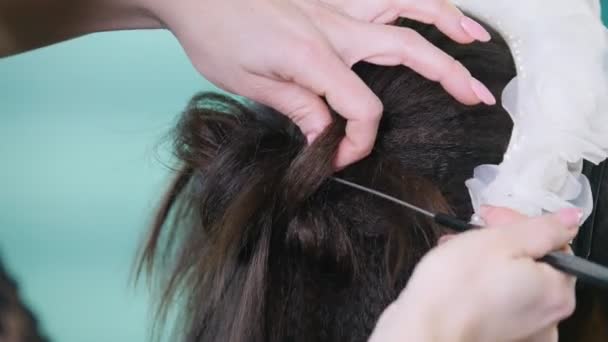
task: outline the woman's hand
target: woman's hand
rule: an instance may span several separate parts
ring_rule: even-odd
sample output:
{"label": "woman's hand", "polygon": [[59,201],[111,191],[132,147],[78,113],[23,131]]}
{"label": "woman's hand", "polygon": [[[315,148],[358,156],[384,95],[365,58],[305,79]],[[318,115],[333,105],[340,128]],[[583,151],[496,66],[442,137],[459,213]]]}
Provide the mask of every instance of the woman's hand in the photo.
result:
{"label": "woman's hand", "polygon": [[529,219],[503,209],[491,208],[482,215],[490,228],[464,233],[448,240],[427,254],[416,268],[409,283],[400,296],[383,314],[370,341],[531,341],[557,341],[556,324],[570,315],[575,307],[575,279],[535,260],[550,252],[564,248],[577,233],[580,216],[580,211],[573,209],[564,210],[557,214]]}
{"label": "woman's hand", "polygon": [[487,41],[491,37],[481,26],[462,14],[456,7],[446,0],[175,0],[146,0],[152,2],[152,10],[178,38],[194,65],[206,78],[219,87],[273,107],[291,118],[311,142],[332,121],[322,96],[334,110],[347,119],[346,136],[339,148],[335,163],[339,168],[362,158],[370,152],[373,146],[382,109],[380,101],[350,68],[355,62],[364,61],[382,65],[406,65],[427,78],[440,82],[445,89],[464,104],[495,103],[494,96],[458,62],[428,42],[413,30],[384,25],[402,16],[433,24],[457,42],[468,43],[478,40]]}
{"label": "woman's hand", "polygon": [[459,63],[424,39],[413,30],[386,25],[401,16],[435,25],[458,43],[470,43],[475,40],[486,41],[490,39],[488,32],[463,14],[447,0],[174,0],[57,0],[48,2],[22,0],[0,2],[0,57],[22,52],[93,32],[114,30],[167,27],[178,38],[196,69],[209,80],[221,88],[271,106],[290,117],[311,141],[332,121],[323,97],[334,110],[347,119],[346,136],[339,148],[335,163],[337,169],[365,157],[373,147],[382,110],[381,102],[350,68],[355,62],[364,61],[382,65],[404,65],[439,83],[458,100],[466,104],[495,103],[493,95]]}

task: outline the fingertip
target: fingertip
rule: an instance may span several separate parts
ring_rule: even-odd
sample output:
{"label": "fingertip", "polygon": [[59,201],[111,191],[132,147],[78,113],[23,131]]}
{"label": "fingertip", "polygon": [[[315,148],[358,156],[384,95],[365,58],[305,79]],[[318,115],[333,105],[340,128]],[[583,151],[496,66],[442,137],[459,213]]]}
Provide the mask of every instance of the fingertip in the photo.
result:
{"label": "fingertip", "polygon": [[415,1],[415,6],[417,11],[409,10],[401,15],[416,20],[435,25],[439,30],[455,41],[462,44],[469,44],[477,40],[477,37],[485,37],[480,29],[469,23],[463,23],[464,18],[466,18],[465,14],[456,6],[449,1],[441,0],[427,0],[423,1]]}
{"label": "fingertip", "polygon": [[489,32],[480,24],[476,21],[467,16],[463,16],[460,22],[460,24],[464,31],[472,38],[479,41],[484,42],[488,42],[491,40],[491,36]]}
{"label": "fingertip", "polygon": [[471,89],[479,99],[485,104],[491,106],[497,103],[496,99],[489,89],[485,85],[475,78],[471,77]]}
{"label": "fingertip", "polygon": [[560,222],[568,227],[578,228],[582,221],[583,213],[581,209],[577,208],[566,208],[559,211],[556,215]]}
{"label": "fingertip", "polygon": [[339,171],[356,162],[366,157],[369,153],[357,146],[357,144],[353,143],[347,135],[341,142],[338,148],[334,162],[334,168]]}
{"label": "fingertip", "polygon": [[341,169],[368,156],[373,149],[377,135],[378,128],[382,114],[382,104],[376,96],[372,94],[377,101],[370,101],[371,106],[364,106],[365,110],[360,110],[355,113],[351,112],[347,114],[339,113],[348,119],[345,129],[345,136],[341,142],[338,149],[335,160],[335,168]]}
{"label": "fingertip", "polygon": [[578,229],[579,211],[575,208],[569,208],[550,215],[539,216],[527,221],[521,225],[517,225],[518,233],[524,235],[528,238],[528,249],[526,254],[536,257],[540,257],[552,251],[556,251],[563,248],[577,235]]}

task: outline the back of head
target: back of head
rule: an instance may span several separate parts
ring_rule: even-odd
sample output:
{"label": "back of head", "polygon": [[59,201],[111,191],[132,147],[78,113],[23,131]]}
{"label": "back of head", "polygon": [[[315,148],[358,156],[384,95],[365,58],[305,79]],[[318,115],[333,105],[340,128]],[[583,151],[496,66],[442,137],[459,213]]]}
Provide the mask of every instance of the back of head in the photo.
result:
{"label": "back of head", "polygon": [[[217,94],[201,94],[194,98],[184,113],[175,132],[175,149],[181,163],[178,173],[161,206],[143,255],[141,264],[158,273],[162,291],[161,314],[172,306],[178,313],[178,341],[366,341],[381,311],[400,293],[418,259],[435,244],[440,230],[427,220],[393,204],[331,181],[333,156],[344,133],[344,121],[335,114],[333,125],[310,147],[295,125],[283,116],[259,105],[239,102]],[[478,164],[500,162],[511,128],[510,120],[501,107],[467,107],[456,102],[436,84],[403,67],[382,67],[361,63],[355,66],[355,71],[381,99],[385,108],[374,150],[368,158],[340,172],[339,176],[413,202],[431,210],[453,211],[459,215],[468,215],[471,211],[464,183]],[[432,27],[404,21],[400,25],[411,27],[462,63],[497,95],[514,75],[513,61],[505,42],[497,36],[488,44],[457,45]]]}

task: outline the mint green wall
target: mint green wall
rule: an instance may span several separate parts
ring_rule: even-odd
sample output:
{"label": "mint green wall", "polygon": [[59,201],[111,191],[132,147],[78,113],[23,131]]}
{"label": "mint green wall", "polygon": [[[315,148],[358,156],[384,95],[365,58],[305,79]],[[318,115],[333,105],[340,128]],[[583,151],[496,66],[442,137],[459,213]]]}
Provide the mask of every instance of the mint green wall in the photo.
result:
{"label": "mint green wall", "polygon": [[167,32],[129,32],[98,34],[0,61],[0,251],[21,284],[24,295],[42,319],[45,328],[56,342],[145,342],[147,323],[145,290],[130,289],[128,277],[136,247],[165,182],[166,171],[156,159],[155,145],[171,126],[175,116],[194,92],[211,87],[197,76],[175,41]]}
{"label": "mint green wall", "polygon": [[0,61],[0,252],[22,286],[25,297],[43,320],[44,326],[55,342],[136,342],[145,340],[147,304],[144,289],[136,291],[130,287],[129,276],[136,247],[165,182],[165,170],[157,160],[155,145],[172,125],[174,119],[191,95],[202,89],[210,89],[210,85],[197,75],[171,35],[159,32],[127,32],[98,34]]}

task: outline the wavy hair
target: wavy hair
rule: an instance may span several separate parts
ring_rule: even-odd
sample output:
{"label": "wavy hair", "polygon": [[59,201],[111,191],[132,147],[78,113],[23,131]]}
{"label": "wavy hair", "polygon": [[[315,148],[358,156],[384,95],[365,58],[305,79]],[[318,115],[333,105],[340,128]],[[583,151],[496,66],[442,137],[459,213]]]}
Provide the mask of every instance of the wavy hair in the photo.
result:
{"label": "wavy hair", "polygon": [[[203,93],[194,97],[184,112],[173,134],[175,153],[179,160],[175,178],[162,201],[141,258],[140,271],[148,271],[160,285],[159,320],[164,321],[171,308],[178,312],[174,340],[191,342],[208,341],[246,342],[277,341],[366,341],[382,311],[402,290],[416,263],[435,243],[442,230],[430,221],[393,204],[331,181],[333,159],[339,142],[344,135],[344,121],[334,113],[334,122],[310,147],[296,126],[282,115],[263,106],[211,93]],[[464,183],[478,164],[500,162],[512,128],[509,117],[500,106],[464,106],[453,99],[437,84],[402,66],[388,67],[359,63],[353,68],[385,105],[375,147],[369,157],[341,171],[339,176],[410,201],[431,210],[450,211],[466,217],[471,211]],[[404,20],[396,24],[412,29],[462,63],[497,96],[515,74],[513,61],[506,43],[496,33],[490,43],[456,44],[433,27]]]}

